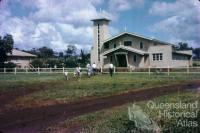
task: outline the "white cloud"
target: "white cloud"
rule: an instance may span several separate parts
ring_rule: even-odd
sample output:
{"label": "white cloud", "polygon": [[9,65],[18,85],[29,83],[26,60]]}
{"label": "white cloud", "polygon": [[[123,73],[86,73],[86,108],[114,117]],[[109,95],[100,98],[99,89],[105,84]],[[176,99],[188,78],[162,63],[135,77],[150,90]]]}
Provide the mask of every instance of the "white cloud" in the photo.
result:
{"label": "white cloud", "polygon": [[[6,0],[0,7],[0,36],[8,33],[13,35],[15,43],[15,47],[22,49],[26,49],[37,48],[43,46],[47,46],[56,50],[62,50],[66,49],[67,45],[74,44],[77,48],[90,49],[92,42],[93,31],[92,28],[92,24],[90,20],[99,17],[106,17],[112,20],[116,20],[118,16],[120,11],[128,10],[134,7],[143,3],[143,0],[109,0],[107,9],[102,9],[100,12],[99,8],[101,4],[104,4],[108,1],[102,0],[11,0]],[[23,11],[28,11],[25,14],[17,16],[17,13],[21,13],[19,11],[15,14],[15,10],[22,8],[17,6],[22,6]],[[110,27],[111,34],[115,34],[119,32],[116,28]],[[13,9],[17,5],[16,8],[11,10],[11,4]],[[116,13],[113,8],[117,9]]]}
{"label": "white cloud", "polygon": [[190,45],[195,46],[197,47],[200,43],[200,29],[200,23],[199,16],[196,14],[200,14],[200,11],[199,2],[198,5],[196,0],[184,1],[186,0],[177,0],[174,2],[169,3],[167,2],[163,2],[157,1],[153,4],[151,9],[149,10],[150,14],[154,15],[158,15],[163,17],[163,20],[160,21],[155,23],[154,25],[150,27],[151,30],[155,32],[162,32],[166,34],[169,38],[169,40],[173,40],[173,42],[182,41],[184,41],[190,43]]}
{"label": "white cloud", "polygon": [[[35,47],[47,46],[52,48],[56,50],[62,50],[66,49],[66,45],[73,44],[80,48],[90,48],[87,46],[91,46],[92,40],[92,28],[90,25],[90,19],[94,18],[101,13],[96,11],[96,9],[94,5],[99,4],[103,1],[101,0],[81,0],[77,1],[65,0],[57,0],[59,1],[51,0],[16,0],[12,2],[20,2],[19,4],[25,8],[32,8],[36,9],[27,16],[22,17],[14,16],[10,13],[9,6],[7,1],[0,9],[1,18],[0,19],[0,35],[5,35],[3,34],[9,33],[13,35],[15,43],[15,47],[23,49],[29,49]],[[105,11],[100,14],[104,14],[110,15]]]}
{"label": "white cloud", "polygon": [[35,1],[34,1],[37,11],[33,13],[31,13],[30,18],[32,18],[37,21],[46,21],[63,22],[68,23],[85,24],[89,24],[91,19],[95,18],[102,14],[105,16],[113,18],[111,17],[115,17],[113,15],[106,11],[99,13],[101,12],[97,11],[95,5],[101,4],[102,0],[37,0]]}
{"label": "white cloud", "polygon": [[125,11],[130,9],[134,7],[137,7],[143,4],[144,2],[144,0],[109,0],[109,7],[111,11]]}

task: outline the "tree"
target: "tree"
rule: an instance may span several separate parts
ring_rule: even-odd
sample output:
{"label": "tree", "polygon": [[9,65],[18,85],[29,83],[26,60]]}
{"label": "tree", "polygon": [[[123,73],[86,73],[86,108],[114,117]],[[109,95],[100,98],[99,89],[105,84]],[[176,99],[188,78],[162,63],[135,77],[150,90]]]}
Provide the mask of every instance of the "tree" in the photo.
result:
{"label": "tree", "polygon": [[14,42],[12,35],[8,34],[2,38],[0,35],[0,67],[4,67],[4,62],[7,61],[8,56],[7,55],[8,53],[12,53],[13,46]]}
{"label": "tree", "polygon": [[24,50],[24,51],[29,53],[32,54],[39,56],[39,54],[38,49],[34,48],[30,49],[32,50]]}
{"label": "tree", "polygon": [[39,54],[38,52],[40,58],[46,58],[53,57],[54,53],[52,49],[51,48],[43,47],[41,48],[38,49]]}
{"label": "tree", "polygon": [[65,51],[65,55],[68,59],[68,57],[76,56],[76,53],[77,49],[75,45],[68,45],[67,50]]}
{"label": "tree", "polygon": [[40,67],[47,67],[44,65],[44,61],[41,59],[34,59],[31,61],[31,65],[35,68]]}
{"label": "tree", "polygon": [[194,55],[195,53],[195,58],[198,59],[200,59],[200,48],[195,48],[193,51]]}
{"label": "tree", "polygon": [[81,49],[80,55],[79,62],[81,65],[81,66],[85,67],[87,63],[91,62],[89,60],[89,58],[88,53],[86,53]]}
{"label": "tree", "polygon": [[59,52],[59,53],[58,57],[61,58],[65,57],[64,56],[64,53],[63,52]]}
{"label": "tree", "polygon": [[71,67],[72,68],[77,67],[77,63],[78,65],[77,60],[75,57],[67,57],[69,58],[65,59],[65,67]]}
{"label": "tree", "polygon": [[179,42],[178,45],[177,50],[192,50],[192,47],[189,47],[187,43],[181,42]]}

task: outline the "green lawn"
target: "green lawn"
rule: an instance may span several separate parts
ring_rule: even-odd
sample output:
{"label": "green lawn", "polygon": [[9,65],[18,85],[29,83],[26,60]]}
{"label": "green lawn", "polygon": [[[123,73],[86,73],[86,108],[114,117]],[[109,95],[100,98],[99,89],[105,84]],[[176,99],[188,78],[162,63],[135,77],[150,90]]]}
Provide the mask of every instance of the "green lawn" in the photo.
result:
{"label": "green lawn", "polygon": [[[64,124],[62,124],[62,127],[67,128],[77,124],[81,125],[81,129],[82,133],[102,133],[100,132],[109,133],[131,133],[137,128],[134,126],[134,122],[129,120],[128,115],[128,106],[132,106],[132,103],[131,103],[118,107],[101,111],[94,113],[89,114],[80,116],[69,120],[66,120]],[[153,109],[149,108],[147,104],[150,101],[141,101],[141,102],[134,103],[141,108],[143,112],[147,114],[148,117],[158,124],[161,129],[162,133],[169,133],[170,131],[170,127],[173,133],[199,133],[200,129],[197,127],[177,126],[177,122],[179,119],[187,121],[191,121],[192,120],[199,123],[200,125],[200,110],[198,116],[192,119],[188,118],[182,118],[184,117],[176,118],[175,117],[169,118],[163,117],[159,117],[159,113],[160,109]],[[188,92],[190,91],[186,92],[176,93],[152,99],[152,101],[156,103],[156,104],[163,103],[177,103],[182,100],[182,103],[194,103],[195,101],[199,101],[200,103],[200,95],[195,92]],[[188,109],[182,109],[181,111],[173,108],[172,107],[170,111],[175,110],[181,112],[189,112],[193,111],[195,112],[197,110]],[[152,133],[152,131],[150,131],[146,133]],[[161,110],[163,110],[167,109],[166,107]],[[199,105],[197,111],[198,110],[200,109]]]}
{"label": "green lawn", "polygon": [[112,78],[108,75],[100,75],[89,78],[85,76],[78,80],[72,78],[67,82],[62,74],[19,74],[15,75],[9,74],[0,76],[0,82],[1,86],[0,91],[5,91],[20,90],[22,88],[28,89],[33,88],[37,89],[41,87],[42,84],[43,88],[45,85],[45,90],[41,90],[22,97],[20,97],[12,101],[8,106],[13,107],[11,106],[16,106],[20,105],[20,107],[26,106],[43,105],[50,102],[57,103],[69,102],[80,99],[86,97],[99,97],[111,95],[116,94],[123,93],[127,91],[131,91],[141,89],[157,86],[168,85],[170,84],[181,83],[185,81],[196,79],[200,79],[200,75],[175,74],[168,76],[166,74],[154,75],[149,76],[148,74],[136,74],[115,74]]}
{"label": "green lawn", "polygon": [[[51,104],[64,103],[79,100],[85,98],[89,98],[102,97],[117,94],[124,93],[128,91],[133,91],[147,88],[151,87],[167,85],[185,82],[191,80],[196,80],[200,79],[200,75],[198,74],[186,75],[188,74],[172,74],[169,76],[166,74],[154,74],[149,76],[148,74],[115,74],[112,78],[108,75],[99,75],[89,78],[84,75],[81,79],[72,78],[67,82],[62,74],[19,74],[15,75],[11,74],[0,75],[0,92],[6,92],[19,91],[19,94],[21,89],[37,89],[41,87],[46,88],[24,96],[16,98],[16,99],[6,105],[5,107],[10,108],[25,108],[30,107],[47,105]],[[71,125],[79,123],[84,123],[88,126],[83,126],[82,131],[85,132],[106,132],[125,132],[133,128],[133,122],[128,120],[127,107],[131,104],[127,104],[122,106],[86,115],[80,116],[70,120],[66,121],[62,127],[67,128]],[[169,128],[174,126],[175,119],[167,119],[158,117],[158,110],[153,110],[149,109],[146,105],[148,101],[143,101],[135,103],[140,106],[144,112],[148,114],[154,121],[161,125],[162,130],[169,132]],[[172,94],[160,97],[153,99],[156,103],[163,102],[172,102],[182,100],[186,102],[191,102],[200,99],[199,93],[193,92],[183,92],[179,94]],[[177,128],[173,128],[182,133],[182,132],[187,131],[185,128]]]}

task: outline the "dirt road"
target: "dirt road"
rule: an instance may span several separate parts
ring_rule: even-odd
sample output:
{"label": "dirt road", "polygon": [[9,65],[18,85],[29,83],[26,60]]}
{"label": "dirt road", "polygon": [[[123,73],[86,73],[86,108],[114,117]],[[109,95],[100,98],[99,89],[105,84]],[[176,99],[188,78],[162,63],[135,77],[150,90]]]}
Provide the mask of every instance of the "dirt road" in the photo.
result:
{"label": "dirt road", "polygon": [[7,133],[38,133],[42,128],[74,117],[85,114],[104,109],[107,109],[115,106],[119,106],[126,103],[131,102],[137,101],[146,100],[159,96],[179,91],[182,91],[189,88],[189,89],[198,88],[200,85],[200,81],[195,81],[186,83],[167,86],[153,88],[149,88],[149,89],[132,92],[130,92],[118,95],[111,96],[100,98],[85,100],[80,100],[76,102],[65,104],[54,105],[37,108],[34,108],[14,111],[10,110],[11,111],[5,111],[0,114],[0,132]]}

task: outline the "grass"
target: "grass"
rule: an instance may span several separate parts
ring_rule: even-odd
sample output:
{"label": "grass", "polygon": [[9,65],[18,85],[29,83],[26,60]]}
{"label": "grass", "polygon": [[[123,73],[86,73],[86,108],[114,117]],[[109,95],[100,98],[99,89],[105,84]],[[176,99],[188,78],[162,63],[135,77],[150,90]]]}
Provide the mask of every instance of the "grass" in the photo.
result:
{"label": "grass", "polygon": [[39,74],[41,75],[35,74],[16,74],[18,75],[10,74],[1,74],[0,77],[0,92],[5,91],[12,91],[14,87],[15,89],[17,88],[29,86],[33,86],[42,84],[47,83],[49,83],[53,81],[54,82],[62,80],[64,78],[60,75],[62,74]]}
{"label": "grass", "polygon": [[[77,80],[72,78],[67,82],[62,74],[19,74],[15,75],[11,74],[0,75],[0,92],[6,92],[19,91],[20,94],[20,88],[27,89],[37,89],[42,87],[46,88],[18,98],[4,106],[10,108],[21,108],[19,109],[30,107],[47,105],[51,104],[71,102],[85,98],[89,98],[102,97],[117,94],[124,93],[128,91],[132,91],[139,90],[151,87],[167,85],[185,82],[191,80],[196,80],[200,79],[200,74],[193,74],[189,75],[185,74],[170,74],[170,77],[166,74],[153,74],[149,76],[148,74],[137,74],[134,73],[130,74],[115,74],[112,78],[108,75],[100,75],[88,78],[84,75],[82,79]],[[92,132],[90,133],[101,132],[109,133],[116,132],[126,132],[130,129],[134,128],[133,122],[128,120],[127,107],[131,104],[127,104],[122,106],[85,115],[81,116],[75,118],[70,120],[66,120],[63,126],[65,128],[67,128],[74,124],[79,124],[83,123],[82,127],[82,132]],[[148,114],[152,119],[160,125],[163,131],[169,132],[169,128],[174,126],[176,119],[170,119],[162,118],[158,117],[159,110],[154,110],[150,109],[146,106],[148,101],[143,101],[141,102],[137,102],[136,104],[141,107],[144,112]],[[200,99],[200,95],[195,92],[182,92],[178,94],[173,94],[160,97],[153,99],[156,103],[165,102],[176,102],[181,100],[185,102],[191,102]],[[173,128],[181,132],[187,131],[187,129],[183,128]]]}
{"label": "grass", "polygon": [[[71,127],[73,125],[79,125],[82,133],[98,133],[102,132],[107,133],[119,133],[128,132],[126,133],[133,132],[135,128],[136,129],[134,125],[134,122],[129,120],[128,115],[128,107],[132,104],[128,104],[118,107],[89,114],[80,116],[69,120],[66,120],[62,126],[62,127],[67,128]],[[170,118],[159,117],[159,113],[160,109],[152,109],[147,106],[148,101],[144,101],[135,103],[138,106],[154,121],[158,124],[161,129],[162,133],[169,133],[171,128],[171,132],[178,133],[198,133],[200,130],[198,127],[193,127],[177,126],[177,121],[178,119],[187,120],[187,118]],[[199,101],[200,97],[200,95],[195,92],[187,92],[177,93],[164,96],[153,99],[151,100],[157,104],[160,103],[177,103],[181,100],[184,103],[192,103],[196,101]],[[200,115],[197,116],[199,117],[192,119],[200,123]],[[187,112],[193,110],[187,109],[185,109],[181,111],[183,111]],[[163,108],[163,110],[164,110],[168,108]],[[180,110],[176,110],[174,111],[178,111]],[[171,109],[174,110],[174,108]]]}
{"label": "grass", "polygon": [[175,74],[168,76],[166,74],[154,75],[149,76],[148,74],[131,74],[115,74],[112,78],[108,75],[101,75],[95,76],[91,78],[86,78],[84,75],[83,78],[78,80],[72,79],[67,82],[62,74],[23,74],[11,75],[11,74],[0,76],[0,82],[1,86],[0,91],[5,91],[20,90],[21,87],[26,89],[30,88],[37,89],[41,87],[40,85],[46,86],[44,90],[37,91],[25,96],[17,98],[10,103],[7,107],[15,107],[20,106],[20,108],[25,107],[40,106],[48,104],[63,103],[74,101],[84,98],[91,98],[107,96],[117,94],[124,93],[128,91],[133,91],[151,87],[166,85],[172,84],[179,83],[190,80],[199,79],[200,75]]}

